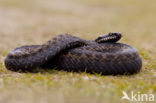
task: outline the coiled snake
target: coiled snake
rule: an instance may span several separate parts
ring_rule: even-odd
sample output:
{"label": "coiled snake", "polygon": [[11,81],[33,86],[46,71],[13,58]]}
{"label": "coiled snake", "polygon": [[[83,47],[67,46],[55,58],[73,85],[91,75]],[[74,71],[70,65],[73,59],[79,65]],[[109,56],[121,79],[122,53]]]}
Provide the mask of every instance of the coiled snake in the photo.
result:
{"label": "coiled snake", "polygon": [[92,73],[100,73],[105,75],[109,75],[109,74],[113,75],[120,74],[126,74],[124,73],[132,74],[137,72],[140,71],[142,65],[142,61],[137,50],[134,48],[128,45],[121,43],[115,43],[121,38],[121,34],[119,33],[108,33],[108,34],[100,36],[96,39],[91,41],[84,40],[74,36],[68,35],[70,34],[61,34],[56,37],[53,38],[45,43],[41,45],[32,45],[24,46],[17,48],[14,49],[10,51],[5,60],[5,65],[7,69],[16,71],[21,70],[25,71],[26,70],[31,70],[35,68],[40,67],[44,68],[45,67],[52,68],[57,67],[57,69],[59,69],[69,71],[75,71],[77,72],[84,71]]}

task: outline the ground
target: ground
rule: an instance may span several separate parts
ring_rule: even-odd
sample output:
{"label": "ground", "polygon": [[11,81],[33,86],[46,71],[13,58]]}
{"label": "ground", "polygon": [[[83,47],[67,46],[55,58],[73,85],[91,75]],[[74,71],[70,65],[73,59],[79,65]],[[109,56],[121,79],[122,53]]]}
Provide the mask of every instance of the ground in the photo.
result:
{"label": "ground", "polygon": [[[137,93],[156,94],[156,25],[155,0],[92,0],[0,0],[0,103],[53,103],[57,102],[60,103],[96,103],[108,103],[129,102],[126,100],[121,101],[121,97],[123,96],[122,91],[128,92],[129,96],[132,90]],[[4,60],[8,52],[12,49],[19,46],[31,44],[40,44],[57,35],[63,33],[68,33],[88,40],[96,38],[98,35],[109,32],[121,32],[123,35],[121,42],[131,45],[139,51],[143,61],[143,66],[141,71],[137,74],[129,76],[126,75],[122,76],[102,76],[98,74],[80,73],[74,73],[62,71],[52,70],[41,71],[37,73],[20,73],[7,70],[4,65]]]}

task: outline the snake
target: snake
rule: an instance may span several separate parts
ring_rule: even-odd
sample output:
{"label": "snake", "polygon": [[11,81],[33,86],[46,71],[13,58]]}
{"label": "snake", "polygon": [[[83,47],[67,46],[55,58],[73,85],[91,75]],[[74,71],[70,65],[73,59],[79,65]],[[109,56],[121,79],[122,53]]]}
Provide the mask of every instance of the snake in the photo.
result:
{"label": "snake", "polygon": [[5,63],[5,67],[9,70],[16,71],[27,71],[32,70],[36,68],[48,68],[52,69],[54,68],[60,70],[72,72],[80,72],[95,73],[105,75],[118,75],[131,74],[138,73],[141,69],[142,65],[142,61],[141,57],[138,52],[137,49],[129,45],[122,43],[117,42],[122,38],[122,34],[117,32],[111,32],[106,34],[101,35],[95,39],[93,40],[85,40],[75,36],[73,36],[69,34],[60,34],[57,36],[40,45],[27,45],[19,47],[16,48],[10,51],[6,57],[4,63]]}

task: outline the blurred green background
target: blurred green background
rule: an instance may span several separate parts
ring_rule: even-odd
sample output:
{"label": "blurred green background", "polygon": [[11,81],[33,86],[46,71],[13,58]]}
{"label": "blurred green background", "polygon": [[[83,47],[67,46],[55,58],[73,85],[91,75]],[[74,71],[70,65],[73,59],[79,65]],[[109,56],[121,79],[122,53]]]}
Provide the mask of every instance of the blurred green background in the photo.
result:
{"label": "blurred green background", "polygon": [[[26,103],[46,103],[44,102],[75,103],[85,102],[94,103],[96,102],[101,103],[105,103],[129,102],[127,101],[121,101],[122,93],[123,90],[129,93],[132,91],[144,93],[151,93],[156,94],[156,21],[156,0],[0,0],[0,92],[0,103],[15,103],[19,102]],[[121,32],[123,35],[122,42],[129,44],[137,48],[143,60],[143,64],[142,71],[136,75],[128,76],[107,76],[93,75],[85,73],[69,73],[62,71],[49,70],[34,74],[30,73],[17,73],[6,70],[4,64],[4,60],[9,50],[19,46],[31,44],[40,44],[61,33],[68,33],[88,40],[93,39],[100,35],[109,32]]]}

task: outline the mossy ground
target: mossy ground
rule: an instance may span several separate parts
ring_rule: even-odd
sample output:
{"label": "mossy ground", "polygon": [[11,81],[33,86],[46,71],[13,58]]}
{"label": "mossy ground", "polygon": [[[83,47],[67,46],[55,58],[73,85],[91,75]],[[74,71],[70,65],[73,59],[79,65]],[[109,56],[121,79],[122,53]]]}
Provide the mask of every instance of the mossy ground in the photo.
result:
{"label": "mossy ground", "polygon": [[[122,91],[131,92],[131,91],[145,93],[152,93],[156,95],[156,31],[155,27],[156,25],[155,0],[92,0],[79,0],[75,1],[69,0],[0,0],[0,103],[15,103],[19,102],[26,103],[44,103],[46,102],[53,103],[57,102],[62,103],[79,103],[83,102],[94,103],[100,103],[104,102],[106,103],[129,102],[125,100],[121,102]],[[60,33],[68,33],[86,39],[95,39],[98,35],[109,32],[119,32],[123,33],[123,39],[120,41],[131,45],[137,48],[143,60],[143,66],[141,72],[137,74],[129,76],[102,76],[97,74],[79,73],[75,73],[53,70],[44,70],[38,73],[19,73],[6,70],[4,64],[5,57],[10,50],[18,46],[32,44],[40,44]]]}

